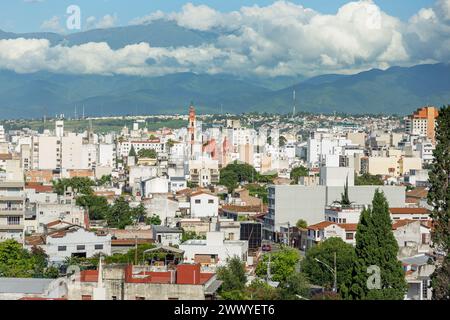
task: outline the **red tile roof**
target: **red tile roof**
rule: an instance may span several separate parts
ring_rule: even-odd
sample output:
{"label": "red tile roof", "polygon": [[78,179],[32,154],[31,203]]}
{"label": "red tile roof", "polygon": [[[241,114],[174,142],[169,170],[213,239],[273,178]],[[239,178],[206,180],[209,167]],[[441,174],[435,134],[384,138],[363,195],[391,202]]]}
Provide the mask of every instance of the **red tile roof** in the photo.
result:
{"label": "red tile roof", "polygon": [[358,224],[354,223],[349,223],[345,224],[338,224],[338,226],[339,226],[345,230],[348,231],[356,231],[357,229]]}
{"label": "red tile roof", "polygon": [[308,229],[317,230],[321,230],[333,224],[337,224],[336,223],[328,221],[322,221],[322,222],[312,225],[308,226]]}
{"label": "red tile roof", "polygon": [[415,208],[417,207],[412,208],[408,208],[404,207],[406,208],[389,208],[390,213],[393,214],[424,214],[429,215],[430,213],[430,211],[428,209],[424,208]]}
{"label": "red tile roof", "polygon": [[25,189],[33,189],[37,192],[35,193],[52,193],[53,191],[53,187],[48,185],[43,185],[39,183],[32,183],[32,182],[26,184]]}
{"label": "red tile roof", "polygon": [[405,219],[403,220],[399,220],[395,221],[392,225],[392,230],[397,230],[399,228],[415,222],[421,222],[417,220],[409,220]]}

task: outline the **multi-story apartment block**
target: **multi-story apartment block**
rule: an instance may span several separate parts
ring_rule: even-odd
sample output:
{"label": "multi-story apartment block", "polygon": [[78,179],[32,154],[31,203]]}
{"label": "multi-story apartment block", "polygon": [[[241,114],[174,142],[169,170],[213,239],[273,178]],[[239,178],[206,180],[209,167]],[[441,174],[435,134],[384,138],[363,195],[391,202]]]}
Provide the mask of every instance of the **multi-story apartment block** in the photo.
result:
{"label": "multi-story apartment block", "polygon": [[200,160],[189,160],[189,171],[190,181],[195,184],[201,187],[205,187],[209,186],[213,184],[219,184],[219,169],[217,160],[205,159]]}
{"label": "multi-story apartment block", "polygon": [[426,137],[430,139],[434,144],[435,140],[435,134],[436,120],[438,116],[438,109],[434,107],[430,106],[426,106],[417,110],[405,120],[405,128],[407,133],[413,135],[418,135],[422,137]]}
{"label": "multi-story apartment block", "polygon": [[24,224],[24,218],[26,209],[25,205],[24,182],[6,181],[0,181],[0,242],[9,239],[14,239],[19,242],[23,242]]}

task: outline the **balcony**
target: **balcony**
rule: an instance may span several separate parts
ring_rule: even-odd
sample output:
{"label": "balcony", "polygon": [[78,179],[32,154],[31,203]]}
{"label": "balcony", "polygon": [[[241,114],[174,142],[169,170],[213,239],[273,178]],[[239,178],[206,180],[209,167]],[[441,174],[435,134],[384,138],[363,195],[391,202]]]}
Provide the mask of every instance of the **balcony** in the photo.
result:
{"label": "balcony", "polygon": [[22,231],[24,229],[24,225],[23,224],[15,225],[4,225],[0,224],[0,231]]}
{"label": "balcony", "polygon": [[23,216],[24,214],[24,210],[16,210],[4,209],[0,209],[0,216]]}

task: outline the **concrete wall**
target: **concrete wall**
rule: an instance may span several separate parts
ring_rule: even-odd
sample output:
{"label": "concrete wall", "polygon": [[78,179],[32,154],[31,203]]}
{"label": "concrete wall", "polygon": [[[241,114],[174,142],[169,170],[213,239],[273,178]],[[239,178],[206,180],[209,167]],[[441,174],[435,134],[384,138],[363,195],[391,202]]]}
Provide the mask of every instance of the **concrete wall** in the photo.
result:
{"label": "concrete wall", "polygon": [[[308,224],[312,224],[320,222],[325,219],[325,207],[332,204],[333,202],[341,199],[341,194],[344,190],[344,187],[307,186],[295,185],[279,185],[275,187],[275,201],[274,205],[275,215],[275,226],[278,231],[280,225],[289,222],[293,225],[300,219],[306,220]],[[405,187],[389,186],[354,186],[349,188],[349,198],[357,205],[368,205],[372,203],[374,193],[377,188],[383,191],[389,203],[390,207],[405,207]]]}
{"label": "concrete wall", "polygon": [[275,219],[276,229],[279,230],[279,224],[289,222],[293,225],[300,219],[306,220],[308,224],[313,224],[324,220],[324,211],[326,200],[326,186],[315,186],[309,187],[297,185],[280,185],[276,186],[275,201]]}

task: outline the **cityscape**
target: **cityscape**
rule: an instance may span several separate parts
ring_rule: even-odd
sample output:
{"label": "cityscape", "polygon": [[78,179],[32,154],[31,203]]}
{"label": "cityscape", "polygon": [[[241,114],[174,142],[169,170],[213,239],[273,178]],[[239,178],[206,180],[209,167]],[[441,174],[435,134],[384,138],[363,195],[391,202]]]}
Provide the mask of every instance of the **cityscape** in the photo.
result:
{"label": "cityscape", "polygon": [[[118,18],[127,8],[117,7],[102,18],[87,15],[97,11],[80,1],[42,24],[36,33],[33,19],[19,28],[0,14],[0,75],[0,300],[180,300],[213,301],[342,300],[450,300],[449,222],[450,210],[450,50],[443,45],[429,52],[421,47],[450,37],[450,0],[427,1],[427,7],[404,6],[412,13],[408,17],[381,1],[361,0],[328,9],[310,1],[250,1],[245,4],[186,4],[169,14],[165,6],[127,24]],[[327,32],[343,38],[349,25],[378,39],[365,41],[360,34],[342,47],[339,39],[331,50],[320,37],[314,41],[305,34],[288,42],[290,36],[336,20]],[[19,1],[15,4],[1,4],[10,15],[25,8],[57,9],[54,1]],[[174,315],[206,316],[212,310],[177,305]],[[350,51],[355,46],[366,46],[366,57]],[[358,26],[368,13],[370,26]],[[389,30],[392,39],[381,46]],[[170,35],[164,40],[157,37],[160,32]],[[319,62],[309,57],[318,51]],[[289,29],[289,37],[277,39]],[[271,308],[261,314],[277,314]],[[259,22],[262,29],[251,29]],[[311,50],[294,59],[303,50]]]}

